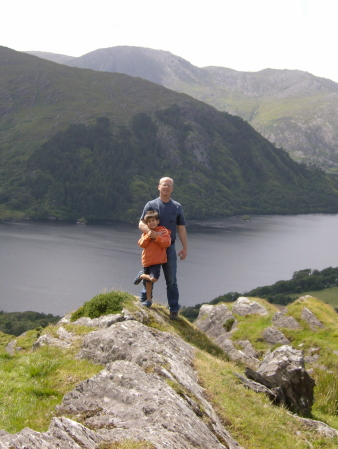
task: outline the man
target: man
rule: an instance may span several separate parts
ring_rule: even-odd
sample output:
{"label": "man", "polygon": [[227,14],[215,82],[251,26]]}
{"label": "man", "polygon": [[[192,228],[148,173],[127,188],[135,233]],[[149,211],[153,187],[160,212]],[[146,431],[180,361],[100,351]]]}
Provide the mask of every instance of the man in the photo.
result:
{"label": "man", "polygon": [[[158,234],[153,230],[149,229],[143,219],[146,213],[151,210],[157,211],[160,219],[160,224],[171,231],[171,246],[167,248],[167,261],[162,267],[166,282],[168,303],[170,310],[170,319],[175,320],[178,318],[178,312],[180,308],[179,301],[179,294],[177,282],[177,258],[175,244],[177,232],[183,248],[177,253],[181,261],[186,258],[188,249],[187,242],[186,223],[181,204],[171,199],[171,195],[173,191],[173,179],[166,177],[160,179],[158,188],[159,192],[159,197],[147,203],[144,208],[139,225],[139,229],[144,233],[149,233],[151,238],[155,238]],[[141,291],[141,301],[147,301],[145,289]]]}

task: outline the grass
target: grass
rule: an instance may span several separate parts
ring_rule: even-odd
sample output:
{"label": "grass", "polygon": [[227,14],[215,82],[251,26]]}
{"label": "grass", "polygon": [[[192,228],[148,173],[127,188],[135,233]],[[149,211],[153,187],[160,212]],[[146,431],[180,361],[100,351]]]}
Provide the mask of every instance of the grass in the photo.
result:
{"label": "grass", "polygon": [[85,360],[78,360],[74,364],[74,354],[70,351],[52,347],[43,347],[36,351],[21,351],[11,357],[5,352],[0,353],[0,405],[0,428],[12,433],[16,433],[25,427],[29,427],[40,432],[47,430],[56,405],[61,403],[63,396],[74,388],[77,384],[100,371],[102,367],[96,366]]}
{"label": "grass", "polygon": [[[314,291],[304,292],[301,295],[303,296],[307,295],[318,298],[320,300],[331,305],[332,307],[337,308],[338,308],[338,287],[333,287],[318,291]],[[297,299],[299,298],[300,294],[290,294],[290,295],[293,299]]]}
{"label": "grass", "polygon": [[106,293],[101,293],[93,298],[89,301],[85,302],[78,310],[73,313],[71,317],[71,321],[75,321],[82,317],[97,318],[103,315],[113,314],[117,314],[122,312],[123,308],[127,306],[131,307],[135,300],[135,297],[129,293],[116,290],[117,291],[113,291]]}
{"label": "grass", "polygon": [[[195,366],[202,384],[205,387],[211,401],[232,435],[242,447],[253,449],[306,449],[310,448],[333,449],[338,447],[338,439],[325,438],[302,427],[285,409],[272,405],[265,395],[257,394],[245,388],[234,375],[234,365],[230,363],[211,356],[204,352],[198,351],[195,362]],[[237,367],[237,372],[241,371]]]}

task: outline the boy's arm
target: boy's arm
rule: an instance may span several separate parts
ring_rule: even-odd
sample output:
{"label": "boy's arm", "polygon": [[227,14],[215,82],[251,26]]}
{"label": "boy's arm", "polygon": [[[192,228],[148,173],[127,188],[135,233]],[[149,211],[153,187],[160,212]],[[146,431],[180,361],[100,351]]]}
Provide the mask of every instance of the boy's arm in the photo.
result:
{"label": "boy's arm", "polygon": [[141,238],[139,239],[138,244],[141,248],[146,248],[149,244],[151,241],[150,236],[149,238],[148,234],[142,234]]}
{"label": "boy's arm", "polygon": [[156,234],[158,234],[155,240],[155,241],[159,246],[167,248],[168,247],[171,245],[171,232],[167,229],[164,230],[158,233]]}

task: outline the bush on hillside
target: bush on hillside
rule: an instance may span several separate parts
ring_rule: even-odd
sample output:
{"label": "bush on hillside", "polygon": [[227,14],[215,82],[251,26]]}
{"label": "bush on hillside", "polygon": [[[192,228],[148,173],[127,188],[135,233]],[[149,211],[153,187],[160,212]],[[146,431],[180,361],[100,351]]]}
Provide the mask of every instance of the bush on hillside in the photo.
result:
{"label": "bush on hillside", "polygon": [[114,314],[120,313],[124,307],[129,303],[135,301],[135,297],[127,292],[117,291],[112,291],[107,293],[102,293],[94,297],[89,301],[85,302],[81,307],[74,312],[71,317],[71,321],[75,321],[82,317],[97,318],[103,315]]}

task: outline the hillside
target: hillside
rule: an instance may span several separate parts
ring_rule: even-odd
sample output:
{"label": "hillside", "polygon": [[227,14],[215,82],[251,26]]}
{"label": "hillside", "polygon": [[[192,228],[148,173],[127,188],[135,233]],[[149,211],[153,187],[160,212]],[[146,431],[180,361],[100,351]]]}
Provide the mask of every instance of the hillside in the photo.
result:
{"label": "hillside", "polygon": [[307,170],[305,166],[294,163],[285,151],[276,148],[240,118],[219,111],[204,103],[151,82],[121,74],[68,67],[1,47],[0,52],[3,107],[1,111],[0,138],[2,173],[2,186],[0,198],[4,218],[15,212],[31,218],[108,219],[136,220],[145,201],[154,197],[158,180],[165,172],[174,178],[176,199],[183,202],[187,218],[201,218],[251,213],[289,213],[338,212],[337,189],[333,181],[317,170]]}
{"label": "hillside", "polygon": [[[335,337],[338,327],[337,315],[330,306],[310,297],[300,298],[283,313],[264,300],[240,298],[252,307],[244,313],[239,300],[232,304],[212,306],[201,311],[200,321],[193,326],[183,318],[173,322],[168,319],[168,310],[157,303],[150,309],[140,306],[138,300],[123,291],[123,301],[113,302],[115,311],[108,312],[94,298],[73,314],[69,313],[56,325],[30,332],[15,339],[9,335],[1,335],[0,352],[2,359],[0,370],[3,413],[0,417],[0,445],[5,449],[43,449],[47,448],[145,449],[166,448],[235,449],[336,448],[338,439],[336,408],[337,400],[337,373]],[[253,390],[259,383],[242,382],[252,362],[262,368],[269,358],[280,351],[287,351],[297,357],[297,367],[292,366],[292,359],[283,358],[283,380],[301,376],[315,381],[315,396],[310,415],[305,417],[286,406],[279,406],[262,390]],[[283,336],[289,343],[272,341],[271,329],[275,330],[275,338]],[[103,295],[114,298],[115,291]],[[200,329],[208,323],[206,331]]]}
{"label": "hillside", "polygon": [[[239,116],[250,123],[255,129],[278,147],[287,150],[295,160],[316,164],[329,170],[338,167],[338,139],[337,114],[338,84],[330,80],[314,76],[309,73],[296,70],[279,70],[267,69],[257,72],[243,72],[221,67],[210,67],[198,68],[187,61],[168,52],[139,47],[118,46],[110,48],[99,49],[79,57],[64,61],[68,65],[102,71],[123,73],[149,80],[179,92],[186,93],[223,111]],[[54,58],[41,54],[40,57]]]}

